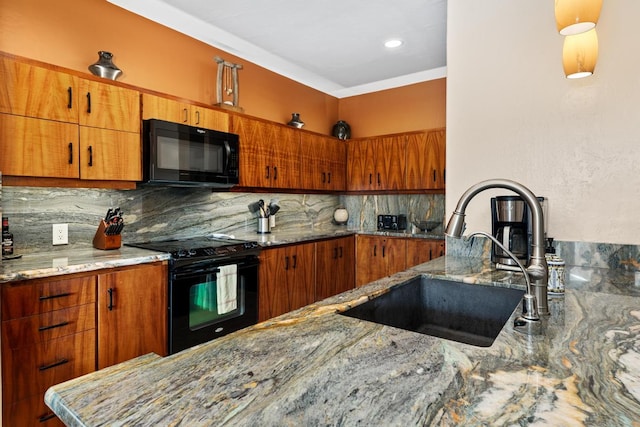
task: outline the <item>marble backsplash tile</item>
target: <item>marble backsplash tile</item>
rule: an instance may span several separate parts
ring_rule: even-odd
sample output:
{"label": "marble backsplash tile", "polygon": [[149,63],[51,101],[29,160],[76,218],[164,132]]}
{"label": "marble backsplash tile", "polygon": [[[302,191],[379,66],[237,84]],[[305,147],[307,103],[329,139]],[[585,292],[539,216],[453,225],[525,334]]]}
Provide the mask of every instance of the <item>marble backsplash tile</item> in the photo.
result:
{"label": "marble backsplash tile", "polygon": [[[557,255],[564,259],[567,265],[585,267],[616,269],[621,269],[631,271],[640,271],[640,245],[629,245],[602,243],[554,241]],[[491,243],[488,238],[478,237],[471,239],[457,239],[446,237],[447,254],[459,257],[472,258],[489,258],[491,254]]]}

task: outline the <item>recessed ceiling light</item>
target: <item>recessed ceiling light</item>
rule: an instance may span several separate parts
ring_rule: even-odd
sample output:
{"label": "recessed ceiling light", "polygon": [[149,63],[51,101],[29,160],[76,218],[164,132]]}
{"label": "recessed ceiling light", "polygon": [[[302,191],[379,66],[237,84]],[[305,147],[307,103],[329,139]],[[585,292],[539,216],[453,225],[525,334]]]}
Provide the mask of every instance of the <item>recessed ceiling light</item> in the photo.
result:
{"label": "recessed ceiling light", "polygon": [[385,47],[390,48],[396,48],[402,45],[403,43],[403,41],[399,39],[393,39],[386,41],[384,44]]}

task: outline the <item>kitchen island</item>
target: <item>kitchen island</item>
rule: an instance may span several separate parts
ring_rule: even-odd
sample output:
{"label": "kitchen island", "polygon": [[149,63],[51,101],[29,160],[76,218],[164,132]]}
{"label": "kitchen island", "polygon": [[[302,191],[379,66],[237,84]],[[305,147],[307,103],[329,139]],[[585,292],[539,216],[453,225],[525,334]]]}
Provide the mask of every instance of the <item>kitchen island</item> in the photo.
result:
{"label": "kitchen island", "polygon": [[640,417],[640,290],[633,272],[575,266],[569,269],[566,295],[550,298],[551,317],[545,323],[546,335],[530,336],[513,331],[512,318],[519,314],[519,307],[491,347],[482,348],[371,323],[337,314],[418,275],[521,288],[522,278],[512,273],[492,270],[487,260],[444,257],[163,359],[151,354],[51,387],[44,400],[64,422],[71,426],[124,425],[149,426],[174,425],[429,425],[633,425]]}

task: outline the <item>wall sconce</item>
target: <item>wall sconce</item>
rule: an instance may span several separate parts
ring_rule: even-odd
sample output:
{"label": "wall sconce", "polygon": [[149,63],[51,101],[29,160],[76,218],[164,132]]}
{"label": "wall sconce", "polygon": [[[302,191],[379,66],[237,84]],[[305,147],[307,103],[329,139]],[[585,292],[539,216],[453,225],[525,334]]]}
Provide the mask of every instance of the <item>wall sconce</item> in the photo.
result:
{"label": "wall sconce", "polygon": [[563,66],[566,77],[573,79],[587,77],[593,74],[597,60],[598,52],[598,40],[595,27],[598,21],[603,0],[555,0],[555,14],[557,27],[560,34],[565,36],[563,48]]}
{"label": "wall sconce", "polygon": [[558,32],[562,35],[571,35],[585,32],[595,27],[599,18],[600,12],[602,5],[602,0],[555,0],[555,14]]}
{"label": "wall sconce", "polygon": [[594,28],[588,31],[578,34],[566,36],[564,41],[563,50],[563,66],[566,77],[572,79],[587,77],[592,75],[594,71],[598,54],[598,41],[596,29]]}

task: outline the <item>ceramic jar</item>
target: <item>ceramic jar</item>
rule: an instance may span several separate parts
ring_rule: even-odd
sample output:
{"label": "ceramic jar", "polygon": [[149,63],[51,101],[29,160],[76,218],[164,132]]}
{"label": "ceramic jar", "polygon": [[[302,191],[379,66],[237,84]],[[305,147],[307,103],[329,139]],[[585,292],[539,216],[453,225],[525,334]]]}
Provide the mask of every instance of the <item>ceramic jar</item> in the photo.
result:
{"label": "ceramic jar", "polygon": [[546,259],[548,266],[548,292],[556,294],[565,292],[565,261],[561,258],[555,255],[547,254]]}

